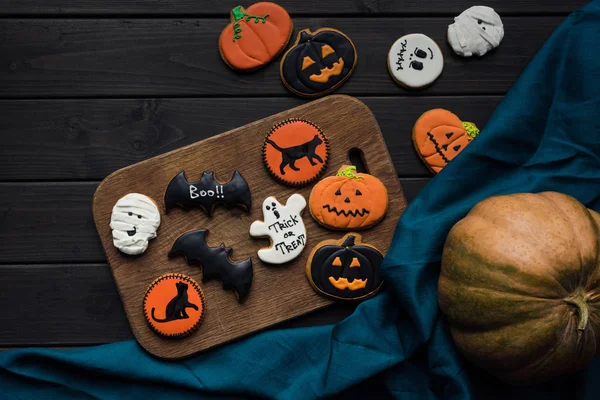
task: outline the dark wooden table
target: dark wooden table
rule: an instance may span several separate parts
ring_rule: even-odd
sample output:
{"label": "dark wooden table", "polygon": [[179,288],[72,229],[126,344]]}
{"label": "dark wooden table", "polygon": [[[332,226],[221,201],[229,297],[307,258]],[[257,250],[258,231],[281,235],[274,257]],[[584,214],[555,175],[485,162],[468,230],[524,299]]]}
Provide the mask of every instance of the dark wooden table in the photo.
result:
{"label": "dark wooden table", "polygon": [[[31,346],[73,347],[133,339],[92,220],[92,196],[100,180],[117,169],[228,130],[306,102],[290,94],[280,82],[278,61],[252,74],[238,74],[227,68],[218,55],[217,40],[236,1],[166,0],[2,0],[0,10],[0,232],[0,348]],[[585,4],[587,0],[488,0],[482,3],[493,7],[502,15],[506,34],[500,48],[480,59],[463,59],[453,54],[444,36],[454,16],[475,3],[467,0],[278,0],[291,14],[296,28],[337,27],[354,40],[359,56],[358,67],[351,79],[337,92],[357,96],[372,109],[381,127],[408,200],[412,199],[432,176],[416,155],[410,138],[413,122],[422,112],[435,107],[447,108],[483,128],[488,118],[542,44],[571,11]],[[435,85],[421,92],[408,92],[394,84],[387,72],[386,57],[390,45],[402,34],[422,32],[437,40],[445,56],[445,70]],[[353,309],[339,306],[293,321],[284,326],[337,322]]]}

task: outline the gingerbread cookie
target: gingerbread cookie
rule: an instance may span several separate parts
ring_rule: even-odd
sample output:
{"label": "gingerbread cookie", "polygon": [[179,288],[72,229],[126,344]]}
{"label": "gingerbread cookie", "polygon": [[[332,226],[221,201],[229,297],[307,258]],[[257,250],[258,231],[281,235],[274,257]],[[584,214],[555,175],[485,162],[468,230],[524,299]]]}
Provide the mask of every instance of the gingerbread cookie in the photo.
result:
{"label": "gingerbread cookie", "polygon": [[400,38],[392,45],[388,54],[388,70],[393,79],[399,84],[407,88],[423,88],[432,84],[441,75],[444,65],[444,61],[441,49],[432,39],[425,35],[421,34],[409,34]]}
{"label": "gingerbread cookie", "polygon": [[423,113],[416,122],[414,126],[412,135],[414,146],[419,156],[430,170],[435,173],[439,172],[471,142],[474,137],[479,134],[479,130],[472,122],[463,122],[454,114],[447,110],[441,109],[434,109]]}
{"label": "gingerbread cookie", "polygon": [[356,167],[343,165],[335,176],[325,178],[315,185],[311,192],[309,200],[309,208],[312,216],[318,223],[332,229],[345,230],[352,230],[363,229],[375,225],[385,216],[388,205],[388,199],[387,190],[381,181],[372,175],[361,173],[356,173]]}
{"label": "gingerbread cookie", "polygon": [[485,6],[473,6],[463,12],[453,20],[456,22],[448,26],[447,39],[455,53],[463,57],[470,57],[473,55],[482,56],[492,49],[498,47],[504,36],[504,31],[502,21],[500,17],[492,8]]}
{"label": "gingerbread cookie", "polygon": [[317,179],[325,171],[329,157],[329,147],[328,142],[320,128],[312,122],[301,119],[289,119],[275,125],[268,134],[263,145],[263,160],[268,170],[277,181],[292,186],[304,186]]}
{"label": "gingerbread cookie", "polygon": [[279,55],[289,42],[293,31],[293,24],[288,12],[282,7],[272,2],[259,2],[245,9],[241,6],[235,7],[230,14],[230,22],[221,33],[219,40],[219,49],[222,58],[228,66],[235,70],[244,71],[254,70],[262,67]]}
{"label": "gingerbread cookie", "polygon": [[146,319],[152,329],[161,336],[170,337],[184,337],[189,335],[197,329],[205,313],[205,301],[203,292],[199,285],[191,278],[185,275],[177,273],[172,273],[161,276],[152,282],[145,295],[143,302],[143,308]]}
{"label": "gingerbread cookie", "polygon": [[251,195],[249,187],[242,175],[236,169],[230,181],[226,183],[220,183],[214,177],[213,172],[203,172],[200,181],[188,183],[184,170],[173,178],[169,184],[165,193],[165,207],[167,212],[173,205],[178,205],[185,208],[194,207],[202,208],[210,217],[215,206],[220,203],[228,208],[235,206],[243,207],[248,212],[251,207]]}
{"label": "gingerbread cookie", "polygon": [[271,241],[271,247],[262,249],[258,251],[258,256],[261,261],[272,264],[282,264],[291,261],[301,253],[305,246],[307,238],[305,226],[301,215],[306,205],[306,201],[302,195],[298,194],[292,194],[288,199],[284,207],[273,197],[266,198],[263,203],[263,208],[264,221],[256,221],[252,223],[249,233],[253,237],[269,237]]}
{"label": "gingerbread cookie", "polygon": [[306,29],[299,32],[295,43],[282,58],[280,66],[280,76],[285,86],[295,94],[305,97],[315,97],[324,95],[337,89],[350,77],[357,64],[357,56],[354,44],[344,33],[332,28],[321,28],[314,32]]}
{"label": "gingerbread cookie", "polygon": [[114,246],[120,251],[126,254],[133,255],[139,255],[146,251],[150,239],[156,238],[158,229],[161,221],[160,214],[158,208],[153,200],[147,196],[137,193],[130,193],[117,201],[112,211],[110,226],[112,230],[113,242]]}
{"label": "gingerbread cookie", "polygon": [[363,300],[372,296],[380,290],[383,282],[380,276],[380,266],[383,260],[383,256],[379,250],[373,246],[362,242],[362,236],[356,233],[349,233],[339,240],[326,240],[319,243],[313,250],[308,259],[306,267],[306,275],[311,285],[317,292],[329,297],[340,300]]}
{"label": "gingerbread cookie", "polygon": [[205,229],[201,229],[185,233],[176,240],[168,255],[170,257],[181,255],[185,257],[188,264],[201,266],[203,274],[203,280],[216,279],[221,280],[225,289],[233,289],[239,301],[243,300],[249,292],[253,277],[253,271],[252,262],[250,258],[240,262],[232,262],[229,258],[232,252],[231,248],[227,247],[222,243],[217,247],[209,247],[206,242],[206,236],[209,232]]}

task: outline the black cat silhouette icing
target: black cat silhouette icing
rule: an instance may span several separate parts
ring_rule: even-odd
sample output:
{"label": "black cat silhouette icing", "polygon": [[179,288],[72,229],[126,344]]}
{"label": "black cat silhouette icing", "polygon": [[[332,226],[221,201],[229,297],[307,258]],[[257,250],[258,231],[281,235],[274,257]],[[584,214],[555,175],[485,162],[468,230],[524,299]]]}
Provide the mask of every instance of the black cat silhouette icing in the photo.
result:
{"label": "black cat silhouette icing", "polygon": [[182,282],[176,282],[177,294],[166,306],[165,315],[165,319],[159,319],[155,317],[155,309],[153,306],[151,313],[152,318],[155,322],[164,323],[182,319],[188,319],[189,317],[185,309],[188,308],[192,308],[198,312],[198,306],[189,302],[188,299],[188,285]]}
{"label": "black cat silhouette icing", "polygon": [[295,171],[300,171],[300,169],[295,166],[295,162],[303,157],[307,157],[311,165],[317,165],[315,159],[321,163],[324,163],[323,159],[315,152],[317,147],[324,142],[317,134],[310,141],[297,146],[283,148],[279,146],[272,140],[266,138],[266,142],[273,146],[277,150],[282,154],[282,161],[279,167],[281,175],[285,175],[285,171],[284,168],[289,165],[290,168]]}

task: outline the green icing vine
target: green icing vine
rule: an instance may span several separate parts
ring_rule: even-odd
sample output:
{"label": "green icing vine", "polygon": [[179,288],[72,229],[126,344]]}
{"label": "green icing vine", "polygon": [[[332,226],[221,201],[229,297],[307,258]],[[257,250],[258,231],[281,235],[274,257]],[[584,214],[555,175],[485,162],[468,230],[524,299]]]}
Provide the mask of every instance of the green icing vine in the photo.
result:
{"label": "green icing vine", "polygon": [[234,27],[234,35],[231,41],[235,42],[237,38],[238,39],[242,38],[241,34],[242,30],[239,21],[245,19],[246,23],[252,21],[253,19],[255,24],[258,24],[259,22],[266,23],[266,19],[270,14],[266,14],[263,16],[255,16],[247,14],[243,10],[242,6],[238,6],[231,10],[231,15],[233,16],[234,22],[233,29]]}
{"label": "green icing vine", "polygon": [[360,176],[355,175],[356,167],[357,166],[348,166],[342,170],[337,173],[336,176],[342,176],[346,177],[350,179],[356,179],[357,181],[364,178]]}
{"label": "green icing vine", "polygon": [[480,132],[480,131],[474,123],[468,122],[462,122],[464,128],[467,133],[471,138],[475,138]]}

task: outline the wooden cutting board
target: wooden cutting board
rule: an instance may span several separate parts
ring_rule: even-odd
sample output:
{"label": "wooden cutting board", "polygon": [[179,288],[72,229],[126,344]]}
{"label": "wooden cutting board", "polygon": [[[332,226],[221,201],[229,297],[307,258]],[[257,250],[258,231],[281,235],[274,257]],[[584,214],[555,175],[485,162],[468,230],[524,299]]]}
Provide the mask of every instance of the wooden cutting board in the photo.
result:
{"label": "wooden cutting board", "polygon": [[[322,129],[330,144],[330,160],[323,177],[334,175],[341,165],[350,163],[359,148],[367,171],[379,178],[388,187],[390,202],[387,215],[379,224],[361,232],[364,241],[377,247],[386,254],[396,225],[407,204],[376,119],[366,105],[353,97],[334,95],[312,102],[119,170],[107,177],[99,186],[94,197],[93,207],[94,219],[131,327],[139,343],[150,353],[165,359],[182,358],[256,332],[281,322],[330,305],[332,301],[317,294],[308,283],[305,274],[305,265],[312,248],[322,240],[341,238],[345,233],[328,230],[317,224],[306,208],[303,217],[307,231],[307,246],[297,259],[283,266],[265,265],[257,257],[258,249],[269,246],[269,239],[252,239],[248,233],[251,222],[263,219],[261,204],[266,197],[274,196],[283,204],[292,193],[300,193],[308,200],[313,184],[302,188],[287,187],[271,178],[262,161],[262,148],[265,136],[276,123],[289,118],[301,118],[314,122]],[[198,330],[188,337],[181,339],[162,338],[153,332],[145,319],[142,307],[143,298],[150,283],[159,276],[171,272],[184,273],[202,284],[206,300],[206,313]],[[184,257],[168,258],[167,254],[176,239],[183,233],[200,228],[209,229],[208,242],[209,246],[217,246],[222,242],[233,249],[231,259],[238,262],[252,256],[254,276],[249,295],[240,305],[233,292],[222,288],[222,283],[217,280],[203,281],[200,267],[187,265]],[[190,182],[199,180],[203,171],[214,171],[216,180],[227,182],[235,170],[240,171],[251,189],[252,205],[250,214],[239,208],[215,207],[212,218],[198,208],[186,210],[176,207],[165,213],[163,198],[167,185],[183,169]],[[121,197],[132,191],[150,196],[158,205],[161,213],[161,222],[157,238],[151,241],[146,252],[139,256],[124,256],[113,246],[111,230],[109,226],[112,208]]]}

